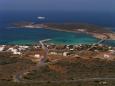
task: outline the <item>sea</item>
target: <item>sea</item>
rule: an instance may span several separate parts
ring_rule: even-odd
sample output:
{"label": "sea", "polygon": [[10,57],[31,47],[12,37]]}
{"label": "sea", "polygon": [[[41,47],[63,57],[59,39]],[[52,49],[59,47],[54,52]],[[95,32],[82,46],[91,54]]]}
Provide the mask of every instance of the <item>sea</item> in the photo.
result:
{"label": "sea", "polygon": [[[55,11],[0,11],[0,44],[9,44],[30,45],[34,44],[39,43],[40,40],[48,39],[52,39],[47,43],[64,44],[75,44],[73,45],[82,44],[90,44],[98,42],[99,40],[95,38],[90,35],[83,33],[77,33],[60,31],[50,30],[42,28],[36,29],[15,28],[11,28],[13,23],[20,22],[29,21],[27,22],[44,23],[79,23],[94,24],[100,26],[105,27],[112,30],[113,31],[115,31],[115,12],[79,12]],[[111,46],[115,46],[115,41],[111,40],[107,41],[106,41],[102,44],[106,44]],[[41,20],[36,17],[41,16],[45,17],[45,19],[41,19]]]}

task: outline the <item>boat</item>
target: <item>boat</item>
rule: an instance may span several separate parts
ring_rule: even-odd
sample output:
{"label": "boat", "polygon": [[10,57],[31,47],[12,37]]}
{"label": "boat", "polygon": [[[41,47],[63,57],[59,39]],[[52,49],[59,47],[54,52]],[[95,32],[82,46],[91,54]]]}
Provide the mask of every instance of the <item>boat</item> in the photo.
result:
{"label": "boat", "polygon": [[46,18],[42,16],[40,16],[36,18],[40,19],[44,19]]}

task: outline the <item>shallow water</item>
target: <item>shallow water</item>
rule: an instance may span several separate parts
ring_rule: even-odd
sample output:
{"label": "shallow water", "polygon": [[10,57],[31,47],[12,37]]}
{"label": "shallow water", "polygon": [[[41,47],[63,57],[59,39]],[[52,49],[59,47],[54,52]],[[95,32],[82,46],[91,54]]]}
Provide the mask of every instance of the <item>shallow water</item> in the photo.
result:
{"label": "shallow water", "polygon": [[[7,28],[12,25],[11,24],[11,23],[25,21],[30,21],[39,23],[48,22],[62,23],[67,22],[71,22],[76,23],[74,22],[83,23],[89,23],[98,25],[106,27],[115,27],[114,24],[115,20],[115,16],[112,14],[106,13],[86,13],[80,12],[82,13],[74,12],[60,12],[60,15],[59,12],[0,12],[0,44],[31,44],[38,43],[39,40],[47,39],[51,39],[53,40],[49,41],[50,43],[63,44],[83,44],[96,43],[98,40],[90,35],[85,34],[81,33],[75,33],[51,30],[47,30],[42,28],[40,29],[33,29],[15,28]],[[106,41],[105,44],[112,45],[114,45],[115,47],[115,42],[113,41]],[[37,17],[39,16],[44,16],[47,18],[44,20],[38,20]],[[114,28],[113,31],[115,30]]]}

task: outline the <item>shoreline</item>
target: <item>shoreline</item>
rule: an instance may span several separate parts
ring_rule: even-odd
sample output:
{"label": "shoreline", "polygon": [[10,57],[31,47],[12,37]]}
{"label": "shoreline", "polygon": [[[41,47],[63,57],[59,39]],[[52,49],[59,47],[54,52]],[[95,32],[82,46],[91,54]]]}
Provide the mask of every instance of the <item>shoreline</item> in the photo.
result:
{"label": "shoreline", "polygon": [[111,37],[109,36],[113,34],[111,33],[101,33],[103,34],[97,33],[85,32],[75,31],[63,30],[56,28],[52,28],[48,27],[50,28],[42,28],[45,29],[53,30],[66,32],[79,33],[85,33],[89,35],[91,35],[96,38],[102,40],[102,39],[111,40],[115,40],[115,37]]}
{"label": "shoreline", "polygon": [[[85,33],[90,35],[98,39],[103,40],[101,39],[111,40],[115,40],[115,33],[110,31],[111,30],[104,29],[106,28],[100,29],[100,27],[92,26],[90,25],[86,26],[84,24],[84,27],[87,27],[85,28],[81,28],[77,29],[79,28],[75,28],[80,25],[75,25],[73,28],[71,23],[68,30],[68,25],[70,24],[65,24],[67,25],[63,24],[62,25],[60,24],[52,24],[48,23],[46,24],[35,24],[20,26],[22,27],[20,28],[24,27],[22,28],[35,29],[39,29],[39,28],[51,30],[60,31],[66,32],[79,33]],[[16,28],[21,27],[19,26],[15,26]],[[88,26],[92,29],[87,28],[88,27]]]}

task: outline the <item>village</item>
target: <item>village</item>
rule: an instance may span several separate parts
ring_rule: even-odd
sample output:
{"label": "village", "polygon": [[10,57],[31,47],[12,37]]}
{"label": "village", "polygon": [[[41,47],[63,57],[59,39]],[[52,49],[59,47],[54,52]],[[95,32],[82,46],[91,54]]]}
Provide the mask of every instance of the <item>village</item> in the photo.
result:
{"label": "village", "polygon": [[[52,60],[59,59],[63,59],[61,58],[66,57],[70,58],[72,57],[79,58],[88,59],[95,58],[104,59],[111,60],[115,60],[115,47],[113,47],[101,44],[87,44],[71,45],[59,45],[51,44],[43,43],[46,49],[43,49],[42,45],[41,44],[35,45],[0,45],[0,53],[10,53],[15,56],[18,56],[20,58],[24,58],[29,59],[36,63],[37,63],[45,58],[46,59],[51,61]],[[47,52],[46,50],[47,48]]]}

